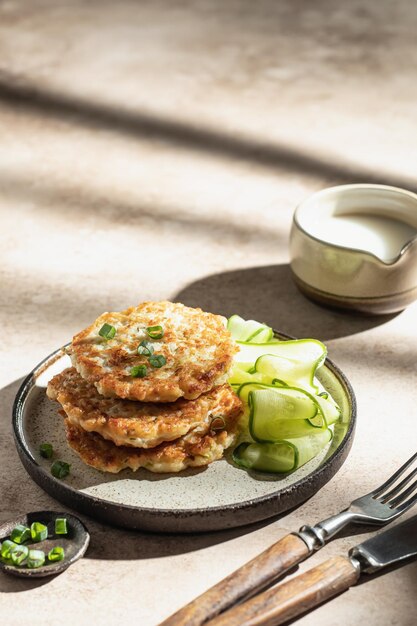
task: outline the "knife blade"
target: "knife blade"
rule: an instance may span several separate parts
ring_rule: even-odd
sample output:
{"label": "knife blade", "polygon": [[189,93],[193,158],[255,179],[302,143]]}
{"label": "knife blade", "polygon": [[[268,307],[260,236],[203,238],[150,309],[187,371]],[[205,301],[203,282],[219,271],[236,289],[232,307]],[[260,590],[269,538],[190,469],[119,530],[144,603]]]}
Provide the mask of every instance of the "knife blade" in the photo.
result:
{"label": "knife blade", "polygon": [[380,569],[397,563],[417,555],[417,515],[416,515],[374,536],[350,550],[348,555],[352,559],[356,559],[360,564],[361,572],[372,573]]}
{"label": "knife blade", "polygon": [[417,515],[367,540],[351,549],[347,556],[336,556],[314,568],[251,599],[223,613],[207,623],[207,626],[276,626],[296,617],[302,613],[341,593],[357,583],[362,573],[372,573],[384,568],[417,556]]}

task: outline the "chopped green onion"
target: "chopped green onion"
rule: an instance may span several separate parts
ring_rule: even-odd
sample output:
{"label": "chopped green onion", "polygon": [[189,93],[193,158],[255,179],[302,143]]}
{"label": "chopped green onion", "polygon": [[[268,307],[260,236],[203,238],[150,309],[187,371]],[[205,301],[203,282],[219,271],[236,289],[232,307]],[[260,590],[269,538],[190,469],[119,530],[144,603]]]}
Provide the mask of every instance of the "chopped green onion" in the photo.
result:
{"label": "chopped green onion", "polygon": [[18,565],[22,564],[24,560],[28,557],[29,552],[29,548],[25,545],[21,545],[11,550],[11,558],[12,562],[14,565]]}
{"label": "chopped green onion", "polygon": [[209,429],[213,431],[219,431],[223,430],[226,426],[226,422],[223,416],[221,415],[215,415],[217,416],[213,416],[212,420],[211,420]]}
{"label": "chopped green onion", "polygon": [[29,528],[23,525],[17,525],[12,531],[10,535],[10,539],[17,544],[22,544],[31,538],[31,532]]}
{"label": "chopped green onion", "polygon": [[130,373],[132,377],[137,377],[142,378],[146,376],[147,374],[147,367],[144,365],[140,365],[132,367]]}
{"label": "chopped green onion", "polygon": [[327,392],[322,392],[318,394],[320,398],[321,397],[325,399],[328,399],[329,395]]}
{"label": "chopped green onion", "polygon": [[67,526],[67,522],[66,518],[56,518],[55,521],[55,534],[62,534],[64,535],[68,533]]}
{"label": "chopped green onion", "polygon": [[39,522],[33,522],[30,528],[31,536],[31,537],[34,542],[39,542],[44,540],[47,539],[48,535],[48,531],[47,526]]}
{"label": "chopped green onion", "polygon": [[39,550],[29,550],[29,552],[27,560],[27,567],[31,569],[37,568],[42,566],[45,562],[45,554],[43,551]]}
{"label": "chopped green onion", "polygon": [[60,546],[56,546],[49,551],[48,556],[48,560],[54,562],[60,561],[64,559],[65,555],[65,553],[64,548]]}
{"label": "chopped green onion", "polygon": [[3,557],[0,556],[0,562],[4,564],[12,564],[11,557],[7,558]]}
{"label": "chopped green onion", "polygon": [[164,333],[162,326],[158,325],[154,326],[146,327],[146,331],[149,337],[153,339],[160,339],[163,337]]}
{"label": "chopped green onion", "polygon": [[102,337],[106,339],[113,339],[116,334],[116,328],[113,326],[107,323],[105,323],[100,329],[98,334]]}
{"label": "chopped green onion", "polygon": [[60,479],[64,478],[69,475],[70,471],[70,465],[67,463],[63,461],[55,461],[51,467],[51,472],[53,476]]}
{"label": "chopped green onion", "polygon": [[148,359],[150,364],[155,368],[159,368],[166,364],[166,358],[162,355],[153,355]]}
{"label": "chopped green onion", "polygon": [[137,351],[138,353],[139,354],[147,356],[151,356],[153,354],[154,350],[154,349],[153,345],[149,342],[145,340],[143,340],[138,347]]}
{"label": "chopped green onion", "polygon": [[10,559],[11,557],[11,553],[14,549],[18,547],[18,545],[14,543],[15,542],[9,540],[5,540],[1,545],[1,549],[0,553],[2,558],[5,559]]}
{"label": "chopped green onion", "polygon": [[44,443],[42,444],[41,444],[39,449],[41,457],[49,459],[52,458],[53,452],[53,448],[52,444],[48,443]]}

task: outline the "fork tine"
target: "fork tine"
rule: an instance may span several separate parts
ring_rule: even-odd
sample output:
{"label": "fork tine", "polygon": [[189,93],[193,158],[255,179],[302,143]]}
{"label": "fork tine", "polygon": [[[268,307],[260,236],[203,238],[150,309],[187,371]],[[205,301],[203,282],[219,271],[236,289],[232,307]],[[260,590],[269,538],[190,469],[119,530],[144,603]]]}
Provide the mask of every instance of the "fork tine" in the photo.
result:
{"label": "fork tine", "polygon": [[403,513],[413,506],[413,505],[417,503],[417,494],[414,495],[414,496],[404,503],[398,507],[397,506],[397,511],[400,511],[398,512]]}
{"label": "fork tine", "polygon": [[404,499],[405,499],[409,496],[416,490],[417,486],[417,479],[407,490],[403,492],[395,498],[390,502],[389,503],[390,508],[394,508],[398,505],[402,503]]}
{"label": "fork tine", "polygon": [[382,495],[378,499],[384,503],[388,503],[393,497],[400,493],[403,488],[410,482],[413,477],[417,475],[417,467],[412,472],[393,489],[387,493]]}
{"label": "fork tine", "polygon": [[382,493],[388,488],[392,486],[395,482],[403,473],[407,469],[408,469],[417,458],[417,452],[401,467],[384,483],[370,493],[374,496],[378,496]]}

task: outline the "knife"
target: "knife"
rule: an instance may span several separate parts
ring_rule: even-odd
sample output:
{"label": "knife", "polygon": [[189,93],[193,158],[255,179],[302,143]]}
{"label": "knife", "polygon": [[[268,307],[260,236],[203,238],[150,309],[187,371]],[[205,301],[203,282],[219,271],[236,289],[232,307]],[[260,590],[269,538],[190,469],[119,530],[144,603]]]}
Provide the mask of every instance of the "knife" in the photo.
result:
{"label": "knife", "polygon": [[363,573],[371,574],[387,567],[417,556],[417,515],[367,540],[349,551],[348,556],[336,556],[292,579],[256,596],[244,603],[223,613],[207,623],[207,626],[276,626],[294,618],[353,586]]}

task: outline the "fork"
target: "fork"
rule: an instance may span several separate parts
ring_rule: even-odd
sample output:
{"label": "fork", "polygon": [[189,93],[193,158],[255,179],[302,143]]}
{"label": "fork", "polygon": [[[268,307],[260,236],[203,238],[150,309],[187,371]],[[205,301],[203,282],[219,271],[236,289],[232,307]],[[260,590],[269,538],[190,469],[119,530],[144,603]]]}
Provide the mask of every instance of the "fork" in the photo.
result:
{"label": "fork", "polygon": [[256,557],[235,571],[162,622],[159,626],[200,626],[238,602],[244,601],[274,583],[282,575],[326,544],[328,540],[350,524],[383,526],[397,518],[413,506],[417,501],[417,480],[411,483],[412,479],[417,475],[417,466],[413,469],[397,484],[396,483],[417,460],[417,452],[384,483],[369,493],[352,501],[347,509],[318,523],[314,526],[303,525],[297,533],[288,534]]}

